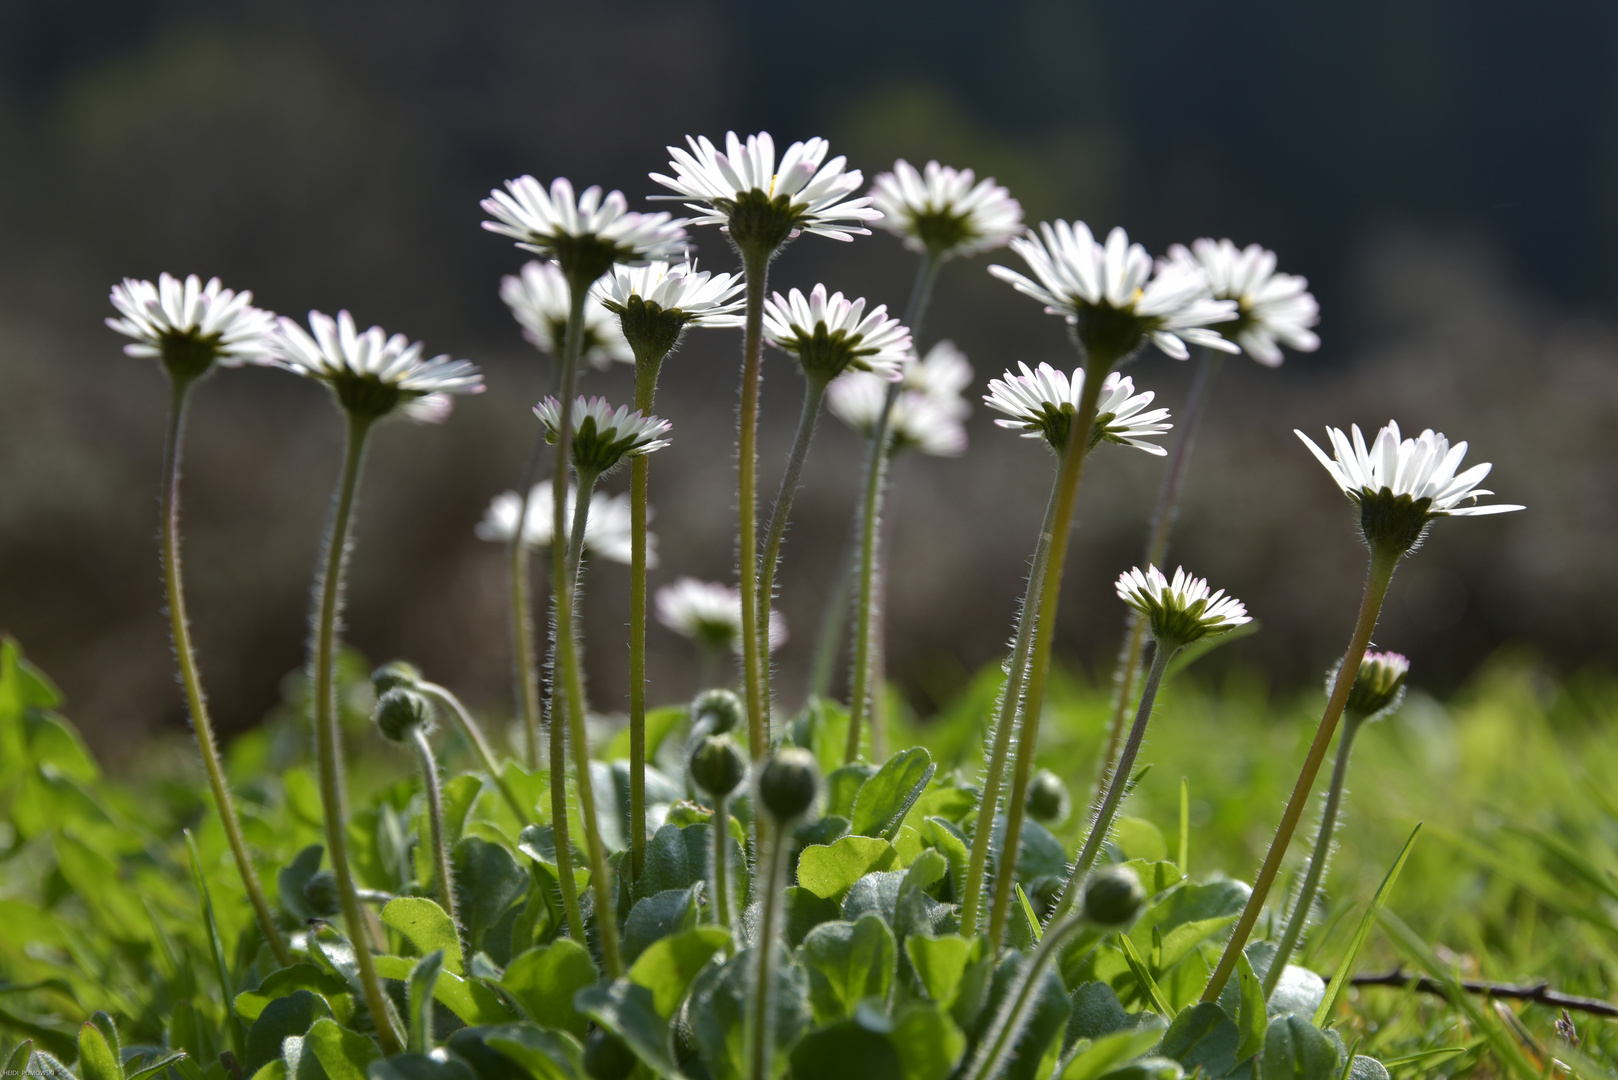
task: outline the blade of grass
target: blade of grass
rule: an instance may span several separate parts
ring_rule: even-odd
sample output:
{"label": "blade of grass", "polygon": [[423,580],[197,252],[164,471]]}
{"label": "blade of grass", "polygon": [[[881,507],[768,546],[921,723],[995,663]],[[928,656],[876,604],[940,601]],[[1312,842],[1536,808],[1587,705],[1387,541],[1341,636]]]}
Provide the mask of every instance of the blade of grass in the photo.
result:
{"label": "blade of grass", "polygon": [[245,1039],[241,1022],[233,1007],[235,997],[210,895],[203,873],[194,837],[190,830],[183,830],[189,851],[193,880],[200,898],[203,917],[210,949],[220,983],[225,1017],[233,1048],[239,1059],[244,1052]]}
{"label": "blade of grass", "polygon": [[1174,1017],[1174,1012],[1126,933],[1118,933],[1118,942],[1127,962],[1139,984],[1154,1008],[1160,1015],[1170,1018]]}
{"label": "blade of grass", "polygon": [[1406,861],[1423,824],[1418,822],[1374,896],[1329,984],[1313,1019],[1315,1026],[1324,1027],[1333,1012],[1336,1002],[1352,973],[1355,962]]}
{"label": "blade of grass", "polygon": [[1188,777],[1182,776],[1180,788],[1178,866],[1182,877],[1189,878],[1189,824],[1190,818],[1189,781]]}
{"label": "blade of grass", "polygon": [[1467,1053],[1481,1045],[1482,1040],[1469,1046],[1455,1046],[1435,1048],[1410,1054],[1395,1058],[1383,1059],[1382,1064],[1389,1070],[1435,1057]]}

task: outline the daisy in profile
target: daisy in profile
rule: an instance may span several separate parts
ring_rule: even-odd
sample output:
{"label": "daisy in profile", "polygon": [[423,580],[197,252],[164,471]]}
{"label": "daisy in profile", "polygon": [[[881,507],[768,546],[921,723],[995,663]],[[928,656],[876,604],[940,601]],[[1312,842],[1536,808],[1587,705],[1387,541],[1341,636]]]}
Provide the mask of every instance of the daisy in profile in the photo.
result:
{"label": "daisy in profile", "polygon": [[1022,208],[1006,189],[990,178],[978,182],[972,169],[955,169],[930,160],[920,173],[903,158],[896,161],[892,171],[878,174],[871,189],[872,205],[882,214],[881,227],[902,239],[908,249],[943,260],[959,256],[969,256],[1002,247],[1023,232]]}
{"label": "daisy in profile", "polygon": [[740,274],[699,271],[694,260],[677,263],[654,261],[641,266],[617,266],[611,274],[597,283],[595,295],[604,308],[619,316],[624,334],[639,355],[657,355],[659,361],[676,347],[684,330],[689,327],[741,327],[745,283]]}
{"label": "daisy in profile", "polygon": [[900,381],[911,349],[911,335],[899,320],[889,317],[885,304],[873,308],[867,315],[865,298],[848,299],[840,292],[828,294],[825,284],[816,284],[807,297],[794,287],[785,298],[777,292],[764,308],[764,332],[769,343],[795,357],[807,379],[825,385],[849,368],[873,373],[890,382]]}
{"label": "daisy in profile", "polygon": [[[518,274],[502,277],[500,295],[523,330],[523,337],[545,354],[558,359],[562,356],[570,305],[569,287],[557,263],[533,260],[524,265]],[[613,361],[628,363],[634,362],[634,355],[620,328],[618,320],[593,293],[584,305],[581,359],[597,369],[607,369]]]}
{"label": "daisy in profile", "polygon": [[[950,457],[961,455],[966,449],[967,435],[961,415],[939,399],[916,390],[902,390],[888,413],[889,454],[895,454],[912,449],[929,456]],[[887,405],[888,381],[870,373],[851,371],[834,381],[827,390],[827,406],[830,412],[860,434],[871,438]]]}
{"label": "daisy in profile", "polygon": [[[598,492],[593,496],[585,534],[585,550],[610,561],[627,564],[631,561],[630,508],[628,494],[610,495]],[[516,491],[506,491],[494,497],[474,531],[478,539],[505,544],[514,540],[522,499]],[[552,483],[548,479],[534,486],[529,496],[527,518],[523,532],[523,543],[530,549],[544,548],[550,545],[552,526]],[[570,521],[576,506],[577,488],[570,487],[565,504],[565,515]],[[648,566],[657,566],[655,534],[648,534]]]}
{"label": "daisy in profile", "polygon": [[389,335],[376,325],[360,333],[351,315],[346,310],[333,317],[311,310],[308,330],[291,318],[281,317],[277,323],[276,363],[288,370],[327,384],[344,410],[352,416],[376,420],[396,409],[417,422],[441,422],[449,416],[453,395],[481,393],[485,388],[480,371],[468,361],[453,359],[446,354],[424,359],[422,342],[411,343],[404,334]]}
{"label": "daisy in profile", "polygon": [[[588,486],[630,457],[646,454],[670,445],[667,436],[672,426],[668,421],[620,406],[615,409],[602,397],[588,398],[580,397],[571,411],[572,435],[571,442],[573,467],[581,476],[591,478]],[[533,408],[534,413],[540,420],[550,441],[556,442],[563,420],[561,403],[549,396]]]}
{"label": "daisy in profile", "polygon": [[1312,329],[1319,321],[1319,308],[1303,277],[1276,272],[1277,255],[1255,243],[1239,249],[1231,240],[1197,239],[1189,248],[1175,244],[1168,249],[1168,259],[1205,272],[1210,292],[1214,299],[1233,301],[1237,306],[1236,319],[1216,325],[1219,333],[1261,364],[1275,368],[1283,363],[1282,345],[1300,352],[1313,352],[1319,348],[1319,339]]}
{"label": "daisy in profile", "polygon": [[[674,632],[693,641],[700,649],[720,653],[741,652],[740,592],[737,588],[684,576],[656,591],[655,602],[657,621]],[[786,643],[788,635],[784,621],[776,611],[771,621],[770,649],[773,653]]]}
{"label": "daisy in profile", "polygon": [[480,205],[494,220],[484,221],[484,229],[515,239],[518,247],[555,261],[571,284],[585,288],[610,270],[615,263],[635,264],[678,256],[687,245],[684,224],[665,212],[645,214],[629,211],[623,194],[617,190],[605,195],[599,186],[590,186],[577,196],[569,179],[556,178],[548,190],[529,174],[506,182],[505,190],[495,189]]}
{"label": "daisy in profile", "polygon": [[[1083,391],[1086,369],[1077,367],[1071,376],[1045,362],[1035,370],[1020,362],[1021,375],[1010,371],[989,383],[989,393],[982,398],[989,407],[1007,416],[994,421],[997,426],[1021,432],[1025,438],[1044,439],[1059,455],[1066,446]],[[1156,396],[1150,391],[1136,394],[1132,379],[1113,371],[1103,382],[1089,446],[1108,441],[1137,448],[1160,457],[1167,452],[1150,439],[1171,429],[1168,409],[1147,409]]]}

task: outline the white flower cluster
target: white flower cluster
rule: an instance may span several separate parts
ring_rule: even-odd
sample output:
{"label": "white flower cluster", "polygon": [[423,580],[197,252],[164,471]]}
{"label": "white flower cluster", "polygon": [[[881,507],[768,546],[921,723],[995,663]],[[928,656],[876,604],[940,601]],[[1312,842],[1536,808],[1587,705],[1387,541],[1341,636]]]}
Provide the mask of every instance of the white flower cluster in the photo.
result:
{"label": "white flower cluster", "polygon": [[[937,343],[922,360],[906,362],[889,417],[890,448],[895,453],[910,449],[932,456],[958,456],[966,451],[967,441],[965,422],[972,407],[962,395],[973,379],[972,369],[965,355],[948,340]],[[855,370],[847,372],[835,380],[827,390],[827,408],[852,429],[870,438],[886,404],[891,383],[877,374]]]}
{"label": "white flower cluster", "polygon": [[[598,491],[592,495],[586,522],[585,549],[611,561],[626,564],[631,561],[631,508],[628,494],[610,495]],[[493,499],[474,531],[478,539],[507,545],[514,539],[522,501],[518,491],[505,491]],[[554,508],[552,483],[548,479],[531,488],[523,532],[523,544],[530,548],[547,548],[551,542]],[[571,521],[576,508],[577,488],[570,485],[566,497],[563,520]],[[647,566],[657,567],[656,535],[647,532]]]}

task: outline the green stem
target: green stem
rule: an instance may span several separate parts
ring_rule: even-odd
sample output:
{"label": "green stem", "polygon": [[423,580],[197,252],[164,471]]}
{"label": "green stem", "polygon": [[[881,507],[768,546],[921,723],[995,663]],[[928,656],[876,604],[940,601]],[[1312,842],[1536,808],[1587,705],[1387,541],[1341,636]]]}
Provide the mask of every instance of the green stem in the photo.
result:
{"label": "green stem", "polygon": [[[1185,405],[1176,418],[1177,427],[1175,441],[1169,453],[1152,520],[1152,527],[1141,566],[1162,566],[1174,523],[1197,429],[1211,392],[1211,386],[1222,364],[1224,353],[1202,346],[1197,366]],[[1107,745],[1099,760],[1097,791],[1106,783],[1122,736],[1128,701],[1132,700],[1145,642],[1145,623],[1133,609],[1129,609],[1125,640],[1121,648],[1114,680],[1115,695]]]}
{"label": "green stem", "polygon": [[531,577],[531,551],[525,537],[534,477],[545,446],[544,434],[542,430],[525,468],[520,486],[516,529],[508,550],[509,564],[508,574],[511,592],[511,628],[516,698],[524,726],[528,769],[536,772],[540,765],[540,719],[542,711],[538,670],[534,641],[533,601]]}
{"label": "green stem", "polygon": [[430,824],[431,841],[433,845],[440,905],[449,916],[458,933],[463,933],[456,909],[451,862],[443,822],[442,795],[437,765],[432,749],[422,725],[415,725],[410,734],[421,765]]}
{"label": "green stem", "polygon": [[1322,719],[1276,833],[1249,898],[1223,954],[1202,995],[1201,1001],[1215,1002],[1230,977],[1258,919],[1309,797],[1320,767],[1323,762],[1359,668],[1358,660],[1368,647],[1396,565],[1403,552],[1374,549],[1359,616]]}
{"label": "green stem", "polygon": [[711,878],[714,921],[728,931],[732,930],[730,910],[730,893],[728,881],[728,797],[715,795],[711,822],[712,830],[712,861]]}
{"label": "green stem", "polygon": [[313,688],[316,742],[326,837],[341,909],[354,952],[365,1003],[372,1017],[378,1041],[385,1056],[392,1056],[401,1050],[366,940],[367,927],[352,875],[347,852],[346,807],[335,673],[337,642],[336,624],[343,601],[343,588],[349,542],[350,520],[372,418],[350,413],[343,465],[326,546],[315,625]]}
{"label": "green stem", "polygon": [[1022,689],[1035,620],[1033,604],[1042,589],[1055,527],[1061,476],[1059,471],[1054,482],[1042,523],[1024,596],[1020,606],[1012,652],[1006,668],[1007,676],[1000,698],[994,730],[994,740],[985,772],[966,878],[966,893],[962,903],[961,926],[969,937],[978,932],[981,901],[994,820],[999,804],[1000,789],[1009,747],[1022,697]]}
{"label": "green stem", "polygon": [[525,826],[533,823],[531,810],[525,808],[499,769],[492,750],[481,727],[452,692],[439,684],[423,681],[416,687],[423,693],[437,700],[449,709],[456,718],[462,732],[471,744],[483,767],[514,813],[520,825]]}
{"label": "green stem", "polygon": [[[649,455],[641,454],[631,459],[631,545],[630,652],[630,798],[629,829],[631,886],[638,884],[644,868],[646,840],[646,798],[645,791],[646,743],[647,517],[649,473]],[[651,415],[661,357],[636,359],[635,408],[645,415]]]}
{"label": "green stem", "polygon": [[277,928],[246,847],[218,751],[190,635],[181,568],[179,511],[180,497],[180,469],[186,413],[193,379],[174,379],[164,450],[160,514],[162,521],[161,555],[173,646],[201,758],[226,837],[261,932],[281,967],[291,967],[293,959]]}
{"label": "green stem", "polygon": [[806,378],[802,409],[796,434],[767,528],[765,546],[760,565],[760,577],[756,604],[759,627],[759,651],[761,655],[762,694],[767,708],[771,702],[769,650],[769,635],[775,576],[788,520],[828,383],[816,378]]}
{"label": "green stem", "polygon": [[749,754],[755,762],[768,756],[770,724],[764,692],[763,667],[758,633],[760,622],[757,606],[759,567],[756,529],[757,441],[762,349],[762,319],[771,251],[749,248],[742,251],[746,289],[743,362],[740,406],[738,416],[738,451],[739,581],[741,600],[744,698],[748,714]]}
{"label": "green stem", "polygon": [[1013,988],[1006,996],[976,1056],[963,1075],[973,1080],[990,1080],[998,1074],[1027,1024],[1043,972],[1060,953],[1074,933],[1087,924],[1082,914],[1075,914],[1052,924],[1041,938],[1038,948],[1026,963]]}
{"label": "green stem", "polygon": [[1306,873],[1295,900],[1292,912],[1263,983],[1263,990],[1266,1000],[1272,995],[1309,919],[1311,909],[1331,853],[1331,847],[1347,773],[1352,745],[1364,719],[1362,715],[1350,714],[1345,721],[1314,847]]}
{"label": "green stem", "polygon": [[1042,581],[1023,704],[1016,737],[1016,756],[989,924],[991,946],[999,948],[1009,913],[1026,804],[1027,789],[1032,777],[1045,688],[1055,636],[1058,605],[1076,498],[1088,456],[1102,383],[1112,367],[1113,358],[1092,358],[1085,371],[1085,381],[1078,409],[1070,427],[1057,486],[1057,506],[1047,568]]}
{"label": "green stem", "polygon": [[1052,912],[1051,920],[1061,918],[1072,906],[1107,837],[1125,791],[1147,728],[1158,691],[1169,663],[1179,650],[1179,646],[1166,647],[1160,642],[1156,645],[1152,664],[1149,669],[1134,722],[1112,775],[1110,784],[1092,820],[1086,842],[1073,867],[1067,882]]}
{"label": "green stem", "polygon": [[758,939],[751,1023],[748,1035],[751,1080],[772,1080],[773,1041],[771,1037],[772,974],[777,932],[778,898],[783,886],[783,855],[791,840],[790,823],[780,822],[759,831],[765,850],[761,861],[766,868],[765,886],[761,901],[760,934]]}

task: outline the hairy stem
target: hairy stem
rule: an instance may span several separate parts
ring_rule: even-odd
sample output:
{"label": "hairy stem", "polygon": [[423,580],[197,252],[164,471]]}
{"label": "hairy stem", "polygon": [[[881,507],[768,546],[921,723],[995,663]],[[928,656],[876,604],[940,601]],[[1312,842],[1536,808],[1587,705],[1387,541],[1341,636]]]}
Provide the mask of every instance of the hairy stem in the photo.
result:
{"label": "hairy stem", "polygon": [[761,559],[757,601],[757,615],[759,622],[759,649],[761,656],[762,692],[767,708],[771,703],[769,634],[775,577],[788,520],[824,397],[827,383],[817,378],[806,378],[803,405],[797,430],[767,528],[764,551]]}
{"label": "hairy stem", "polygon": [[351,516],[372,418],[350,413],[343,465],[326,542],[314,629],[313,687],[315,732],[325,830],[340,906],[355,955],[361,987],[383,1054],[390,1057],[401,1050],[366,941],[367,927],[348,861],[346,805],[335,671],[338,620],[342,606]]}
{"label": "hairy stem", "polygon": [[293,959],[277,927],[247,849],[219,755],[191,639],[183,586],[179,516],[180,494],[180,464],[187,407],[194,380],[177,378],[172,383],[172,393],[164,450],[160,514],[162,522],[161,557],[172,640],[180,677],[204,769],[234,859],[261,933],[282,968],[291,966]]}
{"label": "hairy stem", "polygon": [[444,828],[441,786],[436,760],[422,725],[416,725],[411,731],[411,738],[421,766],[430,824],[431,840],[433,847],[440,905],[449,916],[458,933],[464,934],[457,914],[450,854]]}
{"label": "hairy stem", "polygon": [[792,840],[789,823],[782,822],[760,832],[764,850],[761,862],[766,868],[765,885],[761,901],[760,931],[758,939],[751,1021],[747,1035],[750,1065],[749,1080],[771,1080],[772,1072],[773,1042],[771,1030],[771,1014],[773,983],[772,970],[776,947],[779,895],[783,887],[784,855]]}
{"label": "hairy stem", "polygon": [[524,807],[500,770],[491,748],[481,727],[452,692],[439,684],[423,681],[416,685],[421,692],[437,700],[451,711],[464,735],[473,747],[483,767],[514,813],[520,825],[525,826],[533,823],[531,810]]}
{"label": "hairy stem", "polygon": [[1368,647],[1393,574],[1402,552],[1373,549],[1360,612],[1321,722],[1251,894],[1221,958],[1200,1000],[1215,1002],[1230,977],[1261,912],[1307,802],[1357,674],[1360,659]]}
{"label": "hairy stem", "polygon": [[1074,915],[1053,924],[1046,930],[1035,953],[1026,961],[1012,988],[1006,995],[977,1053],[962,1075],[972,1080],[991,1080],[1000,1073],[1028,1022],[1043,972],[1061,952],[1073,934],[1087,924],[1082,916]]}
{"label": "hairy stem", "polygon": [[728,798],[724,796],[714,796],[712,823],[711,881],[714,922],[728,931],[732,929],[730,907],[731,900],[728,879]]}
{"label": "hairy stem", "polygon": [[526,540],[526,530],[535,476],[546,444],[542,430],[525,466],[518,494],[517,526],[508,550],[511,630],[516,701],[526,737],[526,763],[531,772],[540,767],[540,722],[542,710],[534,629],[531,572],[531,549]]}
{"label": "hairy stem", "polygon": [[[644,867],[646,840],[646,797],[645,793],[646,741],[645,719],[646,713],[647,542],[649,455],[634,456],[631,462],[630,716],[630,811],[629,815],[630,879],[632,885],[638,884]],[[635,376],[635,408],[645,415],[651,415],[661,358],[637,358]]]}
{"label": "hairy stem", "polygon": [[757,439],[762,353],[762,319],[771,251],[750,248],[742,251],[746,289],[743,361],[738,429],[738,569],[741,598],[744,700],[748,711],[749,754],[755,762],[768,756],[770,722],[764,690],[764,658],[760,657],[759,616],[757,609],[759,568],[756,523]]}

